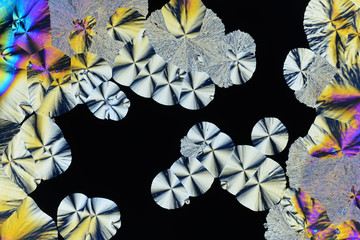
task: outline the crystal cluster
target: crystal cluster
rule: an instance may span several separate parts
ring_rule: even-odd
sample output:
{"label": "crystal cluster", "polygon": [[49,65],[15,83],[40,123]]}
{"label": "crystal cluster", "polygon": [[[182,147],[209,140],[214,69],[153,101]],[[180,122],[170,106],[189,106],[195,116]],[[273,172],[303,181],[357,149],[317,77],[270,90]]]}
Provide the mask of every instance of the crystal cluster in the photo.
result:
{"label": "crystal cluster", "polygon": [[75,193],[64,198],[59,205],[57,213],[57,226],[62,237],[67,240],[85,239],[92,238],[102,240],[107,240],[114,236],[121,225],[120,212],[117,205],[113,201],[103,198],[89,198],[85,195],[80,193]]}
{"label": "crystal cluster", "polygon": [[225,27],[220,19],[211,9],[207,9],[203,3],[199,0],[191,1],[182,1],[172,0],[163,7],[163,8],[152,13],[146,21],[146,32],[152,45],[157,53],[166,61],[171,63],[188,72],[193,71],[199,71],[206,72],[215,84],[221,87],[228,87],[234,84],[239,85],[248,81],[252,76],[256,68],[255,49],[255,45],[254,41],[250,35],[239,30],[233,32],[225,35]]}
{"label": "crystal cluster", "polygon": [[222,188],[234,195],[241,204],[254,211],[263,211],[269,208],[275,204],[281,199],[286,183],[285,175],[283,170],[279,164],[252,146],[244,145],[235,146],[231,138],[220,130],[217,126],[209,122],[200,122],[192,127],[181,141],[181,147],[180,151],[182,156],[168,169],[159,173],[154,179],[152,183],[151,190],[154,201],[163,208],[172,209],[179,208],[185,204],[190,204],[190,197],[198,196],[206,192],[211,186],[215,178],[219,178],[221,183]]}
{"label": "crystal cluster", "polygon": [[[130,1],[116,1],[116,4],[103,4],[99,1],[75,2],[70,5],[61,1],[7,1],[1,3],[0,24],[1,33],[0,48],[1,79],[0,88],[0,232],[2,239],[57,239],[58,235],[56,224],[50,217],[43,213],[28,195],[34,191],[41,182],[57,177],[70,167],[72,159],[71,150],[60,129],[55,122],[54,118],[69,111],[78,104],[85,103],[97,118],[119,120],[126,116],[129,106],[129,101],[116,83],[110,81],[112,74],[112,68],[105,60],[94,54],[88,52],[95,43],[97,34],[96,27],[105,25],[102,31],[108,36],[106,26],[110,16],[105,7],[113,14],[121,6],[131,6]],[[67,24],[68,28],[58,28],[50,24],[51,17],[55,17],[51,24]],[[100,5],[105,16],[96,15]],[[109,227],[114,236],[116,230],[113,225]],[[73,235],[73,239],[83,239]],[[144,7],[138,10],[147,11]]]}
{"label": "crystal cluster", "polygon": [[[304,16],[304,28],[311,49],[298,48],[289,52],[284,64],[284,77],[289,87],[295,91],[296,98],[307,105],[316,109],[317,115],[306,136],[297,139],[290,147],[287,169],[291,190],[287,190],[288,194],[293,191],[292,198],[286,198],[286,193],[280,204],[271,209],[267,218],[267,230],[265,234],[265,239],[276,239],[278,235],[286,239],[360,239],[360,221],[359,194],[360,176],[359,109],[360,69],[358,63],[359,49],[358,44],[359,2],[348,0],[310,0]],[[289,206],[296,206],[290,214],[286,213],[285,201],[290,201]],[[291,219],[287,217],[297,215],[302,218]],[[302,224],[295,228],[294,222]],[[301,197],[305,192],[308,197]],[[296,198],[299,205],[295,202]]]}

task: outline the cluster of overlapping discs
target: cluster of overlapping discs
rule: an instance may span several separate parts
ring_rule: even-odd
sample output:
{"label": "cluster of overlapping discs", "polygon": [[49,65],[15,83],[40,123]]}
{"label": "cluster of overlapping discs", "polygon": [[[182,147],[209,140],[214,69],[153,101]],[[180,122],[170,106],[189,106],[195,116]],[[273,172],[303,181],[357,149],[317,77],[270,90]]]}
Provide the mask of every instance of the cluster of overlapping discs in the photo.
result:
{"label": "cluster of overlapping discs", "polygon": [[[0,190],[0,239],[57,239],[59,232],[66,239],[110,239],[121,225],[119,209],[114,202],[101,198],[89,198],[79,192],[66,197],[59,206],[57,223],[39,209],[36,204],[28,195],[44,180],[54,178],[68,169],[71,162],[70,148],[54,118],[71,110],[78,104],[86,104],[92,113],[100,119],[120,120],[126,116],[130,103],[118,84],[128,86],[136,93],[164,105],[179,104],[185,108],[195,110],[207,106],[215,97],[215,86],[225,87],[246,82],[251,78],[256,66],[254,41],[249,34],[237,31],[225,35],[225,27],[219,18],[199,0],[173,0],[146,18],[148,5],[147,0],[120,0],[116,1],[94,0],[75,1],[61,0],[10,0],[0,2],[0,77]],[[235,146],[230,137],[208,122],[197,123],[182,140],[181,157],[168,169],[155,177],[151,189],[155,201],[164,208],[175,209],[189,202],[191,197],[204,193],[212,184],[214,178],[219,178],[223,188],[234,194],[241,204],[255,211],[270,209],[267,219],[265,237],[272,240],[305,239],[359,239],[360,225],[360,141],[360,71],[359,64],[360,0],[310,0],[304,19],[304,26],[310,47],[291,50],[284,63],[284,78],[298,100],[317,110],[317,116],[307,135],[291,144],[287,166],[290,188],[285,189],[285,174],[280,165],[267,156],[284,149],[284,134],[273,135],[269,129],[284,131],[277,120],[265,118],[253,132],[253,146]]]}
{"label": "cluster of overlapping discs", "polygon": [[154,178],[151,188],[152,195],[157,204],[164,208],[173,209],[181,207],[186,203],[190,204],[190,197],[196,197],[206,192],[211,186],[215,178],[219,178],[222,187],[232,194],[236,196],[237,200],[243,205],[254,211],[264,211],[280,201],[283,192],[286,186],[286,182],[284,170],[278,163],[266,156],[276,154],[280,152],[287,146],[288,140],[288,134],[284,125],[276,118],[266,118],[260,120],[254,127],[251,135],[254,146],[246,145],[235,145],[230,137],[224,133],[215,125],[209,122],[201,122],[193,126],[181,141],[181,151],[182,156],[172,164],[170,168],[160,173]]}
{"label": "cluster of overlapping discs", "polygon": [[359,55],[360,4],[359,0],[311,0],[306,9],[304,17],[304,28],[311,49],[299,48],[290,51],[284,62],[284,77],[289,87],[294,91],[297,99],[308,106],[316,109],[317,115],[307,135],[299,138],[291,145],[287,165],[287,174],[289,178],[290,188],[286,190],[280,203],[270,209],[267,218],[265,238],[271,240],[304,239],[360,239],[360,156],[359,100],[360,94],[360,80]]}
{"label": "cluster of overlapping discs", "polygon": [[[99,76],[95,69],[103,70],[104,79],[112,78],[115,82],[129,87],[137,94],[146,98],[152,98],[157,102],[164,105],[172,105],[179,104],[185,108],[194,110],[205,107],[213,100],[215,93],[215,85],[222,87],[228,87],[234,84],[238,85],[244,83],[250,79],[256,67],[255,50],[255,43],[250,35],[239,30],[225,35],[225,27],[217,16],[200,1],[182,1],[172,0],[161,9],[154,12],[146,19],[147,11],[145,1],[139,1],[133,4],[134,8],[119,8],[104,22],[105,9],[96,13],[91,7],[91,2],[81,13],[82,18],[75,20],[77,31],[71,31],[69,42],[64,39],[69,33],[68,22],[64,22],[61,5],[61,1],[50,1],[50,7],[54,4],[55,14],[51,14],[52,20],[52,29],[53,45],[71,56],[73,51],[78,52],[90,51],[97,54],[80,54],[73,57],[76,64],[72,63],[73,72],[78,73],[77,86],[82,89],[81,80],[85,65],[89,72]],[[76,92],[82,101],[89,95],[87,89]],[[112,66],[112,75],[105,76],[106,68]],[[95,81],[91,79],[91,83],[96,86],[102,81]],[[101,14],[96,22],[93,14]],[[94,31],[96,24],[100,26]]]}
{"label": "cluster of overlapping discs", "polygon": [[251,78],[256,66],[254,41],[249,34],[238,31],[225,35],[225,28],[220,19],[199,0],[183,1],[172,0],[160,10],[154,12],[147,18],[148,0],[117,0],[113,1],[95,0],[74,1],[64,0],[11,0],[0,2],[0,157],[0,239],[53,239],[57,239],[59,233],[66,239],[110,239],[120,226],[120,212],[115,203],[104,198],[89,198],[82,194],[76,193],[66,197],[59,206],[57,223],[39,209],[36,204],[28,195],[44,180],[54,178],[68,169],[72,161],[70,148],[61,131],[54,121],[56,117],[69,111],[79,104],[85,104],[97,118],[119,121],[126,116],[131,103],[120,89],[118,84],[128,86],[140,96],[151,98],[164,105],[179,104],[185,108],[195,110],[206,106],[214,99],[215,85],[225,87],[246,82]]}

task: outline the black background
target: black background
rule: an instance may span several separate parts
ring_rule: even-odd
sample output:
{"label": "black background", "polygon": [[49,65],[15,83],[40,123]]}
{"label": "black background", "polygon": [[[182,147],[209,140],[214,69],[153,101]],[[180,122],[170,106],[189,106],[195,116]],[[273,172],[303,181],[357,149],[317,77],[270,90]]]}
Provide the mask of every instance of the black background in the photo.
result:
{"label": "black background", "polygon": [[[303,28],[303,17],[308,0],[246,1],[238,1],[230,0],[214,1],[203,0],[206,7],[212,9],[222,20],[228,33],[238,29],[248,33],[255,39],[256,47],[257,68],[251,80],[245,84],[226,89],[216,88],[215,98],[206,108],[195,111],[187,110],[178,105],[169,107],[161,105],[150,99],[143,98],[133,93],[129,87],[120,87],[131,101],[131,106],[127,116],[119,122],[99,120],[93,116],[86,106],[81,105],[56,119],[72,151],[72,164],[65,173],[51,180],[42,182],[30,196],[34,198],[41,209],[56,220],[57,208],[63,198],[73,193],[82,193],[90,197],[103,197],[113,200],[120,208],[122,225],[113,239],[141,239],[146,238],[169,239],[214,239],[218,237],[222,239],[264,239],[264,225],[267,212],[254,212],[242,206],[233,195],[222,189],[216,178],[210,190],[201,196],[191,199],[191,203],[179,209],[173,210],[162,209],[152,199],[150,189],[153,178],[161,171],[170,167],[172,163],[180,157],[180,140],[193,125],[201,121],[212,122],[231,137],[236,145],[246,144],[252,146],[250,136],[252,128],[259,119],[266,117],[278,117],[289,131],[289,143],[285,151],[272,157],[285,169],[289,145],[299,137],[306,134],[315,117],[315,110],[307,107],[296,100],[293,91],[287,87],[282,74],[284,60],[291,49],[300,47],[309,48]],[[149,13],[163,6],[168,0],[149,0]]]}

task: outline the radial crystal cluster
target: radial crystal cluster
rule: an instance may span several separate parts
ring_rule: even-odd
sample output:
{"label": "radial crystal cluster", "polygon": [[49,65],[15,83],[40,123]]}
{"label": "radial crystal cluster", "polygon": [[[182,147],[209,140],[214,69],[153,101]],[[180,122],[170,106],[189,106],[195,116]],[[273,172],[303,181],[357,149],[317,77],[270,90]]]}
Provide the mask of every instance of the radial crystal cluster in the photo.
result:
{"label": "radial crystal cluster", "polygon": [[250,35],[239,30],[225,35],[225,27],[213,11],[206,8],[201,0],[187,0],[183,1],[171,0],[160,9],[153,12],[147,19],[139,12],[133,9],[119,8],[110,18],[107,24],[107,29],[109,36],[119,43],[120,48],[113,64],[113,79],[121,85],[129,86],[137,94],[146,98],[152,98],[157,102],[164,105],[172,105],[179,104],[186,109],[195,110],[205,107],[213,101],[215,93],[215,85],[222,87],[228,87],[235,84],[240,85],[251,79],[256,67],[255,51],[256,47],[254,40]]}
{"label": "radial crystal cluster", "polygon": [[119,52],[114,62],[113,77],[115,81],[122,85],[129,86],[134,92],[143,97],[152,98],[156,101],[164,105],[172,105],[179,104],[185,108],[193,110],[199,109],[205,107],[214,99],[215,91],[215,85],[207,73],[195,71],[187,72],[179,68],[172,63],[168,63],[156,53],[154,49],[151,45],[146,35],[139,35],[126,44]]}
{"label": "radial crystal cluster", "polygon": [[57,239],[58,233],[55,222],[51,218],[41,211],[32,199],[26,196],[35,190],[42,180],[47,180],[55,177],[67,170],[71,162],[71,153],[68,144],[64,138],[60,129],[49,116],[38,115],[34,113],[21,124],[13,123],[7,120],[0,120],[0,136],[1,140],[0,161],[0,230],[1,238],[8,239]]}
{"label": "radial crystal cluster", "polygon": [[264,118],[258,121],[253,128],[251,134],[251,138],[253,143],[256,148],[262,152],[267,155],[274,155],[279,153],[284,150],[287,145],[288,141],[288,133],[286,128],[280,120],[276,118],[271,118],[267,117],[269,118]]}
{"label": "radial crystal cluster", "polygon": [[[85,104],[98,119],[119,121],[126,116],[130,102],[118,84],[130,87],[135,93],[164,105],[178,104],[187,109],[194,110],[206,107],[215,99],[215,86],[224,87],[246,83],[252,76],[256,68],[256,43],[249,34],[238,30],[225,34],[225,27],[219,17],[200,0],[172,0],[148,16],[148,0],[78,0],[11,0],[0,3],[0,235],[0,239],[57,239],[59,230],[64,239],[110,239],[121,226],[119,209],[114,202],[101,198],[91,198],[79,193],[70,195],[63,200],[58,209],[57,228],[54,221],[40,210],[28,195],[43,181],[51,179],[65,172],[71,165],[71,150],[60,129],[54,121],[56,117],[69,111],[79,104]],[[231,138],[212,123],[202,122],[193,126],[181,141],[180,152],[182,156],[172,164],[170,168],[159,173],[152,182],[151,193],[155,202],[163,208],[174,209],[190,203],[190,198],[204,194],[211,186],[215,178],[219,178],[222,187],[235,196],[241,204],[254,211],[270,209],[265,237],[269,239],[359,239],[360,203],[360,163],[359,156],[360,110],[359,103],[360,95],[359,40],[360,0],[310,0],[304,15],[304,29],[311,49],[298,48],[291,50],[285,60],[283,71],[285,80],[299,101],[315,109],[318,114],[307,135],[295,141],[290,148],[287,170],[291,189],[285,190],[286,183],[285,174],[280,165],[266,156],[279,153],[286,147],[288,139],[286,128],[277,118],[265,118],[254,126],[251,137],[254,146],[235,145]]]}
{"label": "radial crystal cluster", "polygon": [[295,91],[295,95],[298,100],[303,103],[310,107],[316,108],[316,102],[325,88],[330,82],[337,72],[337,69],[327,62],[325,58],[315,54],[315,53],[308,49],[301,48],[297,48],[290,51],[285,60],[283,70],[285,80],[288,85],[291,89]]}
{"label": "radial crystal cluster", "polygon": [[264,211],[280,201],[282,195],[286,184],[285,173],[279,164],[267,157],[261,152],[254,147],[245,145],[234,146],[233,142],[229,136],[221,131],[217,126],[209,122],[200,122],[192,127],[181,141],[181,147],[180,151],[183,156],[173,163],[170,168],[158,174],[154,179],[151,186],[151,191],[153,198],[157,204],[164,208],[171,209],[179,208],[186,204],[190,203],[189,197],[196,197],[206,192],[211,186],[215,178],[219,178],[223,188],[236,196],[237,200],[243,205],[254,211]]}
{"label": "radial crystal cluster", "polygon": [[[306,192],[310,197],[303,200],[303,204],[309,204],[317,202],[322,206],[325,218],[319,219],[305,216],[304,222],[321,228],[313,228],[305,231],[307,236],[299,239],[359,239],[360,223],[359,193],[360,175],[359,169],[360,163],[359,156],[360,150],[359,135],[360,131],[359,110],[360,69],[358,65],[359,49],[359,36],[358,31],[360,2],[356,0],[310,0],[304,15],[304,28],[311,49],[298,48],[291,50],[284,62],[284,77],[289,87],[295,91],[296,98],[307,105],[316,109],[317,115],[306,136],[299,138],[291,145],[287,165],[287,172],[290,182],[290,187]],[[275,239],[278,229],[292,227],[292,221],[277,220],[283,223],[281,227],[275,220],[281,218],[281,207],[277,207],[270,211],[268,219],[268,227],[272,225],[265,234],[266,239]],[[288,231],[281,233],[289,239],[293,239],[293,233]]]}
{"label": "radial crystal cluster", "polygon": [[[119,1],[103,4],[99,1],[78,1],[72,3],[68,1],[2,1],[0,5],[0,136],[0,239],[58,239],[58,230],[54,221],[39,209],[35,202],[27,195],[34,191],[41,182],[54,178],[63,173],[70,167],[72,159],[71,150],[60,129],[55,122],[56,117],[69,111],[80,103],[86,103],[97,118],[119,120],[125,117],[129,106],[129,101],[118,85],[110,81],[112,74],[111,64],[97,55],[88,53],[98,43],[96,39],[97,35],[96,26],[102,26],[100,33],[112,40],[106,30],[106,24],[110,17],[120,6],[129,7],[135,4],[137,10],[147,13],[147,1]],[[91,206],[106,224],[95,238],[99,239],[100,235],[107,239],[114,235],[120,224],[116,218],[102,213],[109,210],[101,208],[108,203],[102,200],[101,207]],[[116,54],[112,51],[100,52],[110,58],[112,53],[114,59]],[[71,234],[72,239],[87,239],[89,231],[81,238]],[[52,25],[50,29],[50,18],[53,18]],[[61,28],[66,25],[72,28]],[[58,23],[60,27],[54,27]],[[66,16],[75,17],[70,19]]]}
{"label": "radial crystal cluster", "polygon": [[87,52],[93,53],[106,60],[109,64],[113,64],[114,59],[118,51],[124,43],[120,44],[113,39],[107,32],[108,21],[112,15],[115,15],[119,8],[130,8],[135,10],[146,16],[147,14],[148,0],[117,0],[113,1],[89,0],[78,1],[72,0],[49,0],[49,4],[51,13],[51,36],[52,45],[71,57],[76,53]]}
{"label": "radial crystal cluster", "polygon": [[23,118],[32,112],[31,106],[27,92],[26,66],[31,54],[35,53],[45,47],[50,46],[50,11],[46,0],[34,1],[21,1],[8,1],[1,3],[0,22],[0,27],[1,31],[0,38],[0,49],[1,53],[0,60],[0,73],[1,77],[0,90],[0,115],[4,119],[16,122],[21,122]]}
{"label": "radial crystal cluster", "polygon": [[67,240],[90,239],[107,240],[114,236],[121,225],[120,212],[117,205],[113,201],[102,198],[89,198],[85,195],[80,193],[76,193],[68,196],[62,200],[58,208],[57,215],[57,224],[60,233],[63,238]]}
{"label": "radial crystal cluster", "polygon": [[195,110],[205,107],[214,99],[215,91],[215,85],[222,87],[228,87],[234,84],[238,85],[246,82],[251,78],[256,68],[255,43],[250,35],[239,30],[225,35],[225,27],[213,11],[209,9],[199,0],[187,0],[183,1],[171,0],[160,9],[155,11],[146,19],[142,13],[132,9],[119,8],[110,18],[107,24],[107,32],[115,41],[120,42],[120,48],[113,64],[113,79],[121,85],[129,86],[134,92],[143,97],[152,98],[157,102],[164,105],[172,105],[179,104],[186,109]]}
{"label": "radial crystal cluster", "polygon": [[199,0],[192,0],[182,1],[172,0],[160,10],[154,11],[149,17],[146,22],[146,28],[149,39],[157,54],[173,64],[186,71],[202,71],[208,73],[214,83],[221,87],[228,87],[234,84],[238,85],[244,83],[250,79],[256,67],[255,50],[255,45],[254,41],[250,35],[239,30],[233,32],[225,35],[225,27],[222,22],[213,11],[209,9]]}

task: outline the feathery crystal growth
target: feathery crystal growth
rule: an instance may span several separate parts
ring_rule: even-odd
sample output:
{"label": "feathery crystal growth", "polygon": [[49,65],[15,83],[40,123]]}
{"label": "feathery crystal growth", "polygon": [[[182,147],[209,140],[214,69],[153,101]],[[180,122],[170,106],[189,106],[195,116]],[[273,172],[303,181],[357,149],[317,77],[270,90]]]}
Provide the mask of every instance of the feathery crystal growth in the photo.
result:
{"label": "feathery crystal growth", "polygon": [[73,20],[74,28],[74,30],[70,32],[69,37],[69,42],[71,47],[74,51],[76,53],[81,53],[88,52],[89,49],[93,41],[94,30],[92,29],[96,26],[96,21],[94,17],[92,16],[88,16],[83,19],[77,19]]}
{"label": "feathery crystal growth", "polygon": [[266,222],[264,225],[266,230],[265,235],[265,239],[270,240],[290,240],[288,239],[297,240],[309,240],[309,238],[306,234],[305,232],[299,233],[297,232],[289,226],[289,224],[284,216],[285,215],[284,211],[285,211],[284,207],[280,204],[277,204],[270,208],[268,214],[266,218]]}
{"label": "feathery crystal growth", "polygon": [[218,49],[219,53],[216,58],[213,59],[209,66],[205,67],[204,71],[208,73],[216,85],[220,87],[229,87],[233,85],[233,84],[238,85],[242,84],[248,81],[252,76],[254,72],[256,67],[256,63],[255,52],[256,46],[253,38],[248,34],[239,30],[226,34],[223,40],[218,43]]}
{"label": "feathery crystal growth", "polygon": [[205,143],[196,144],[188,137],[186,136],[181,139],[181,147],[180,151],[183,156],[188,157],[196,157],[202,152],[206,145]]}
{"label": "feathery crystal growth", "polygon": [[[119,8],[130,8],[139,11],[142,15],[146,16],[148,7],[148,0],[116,0],[112,1],[92,0],[49,0],[49,4],[51,13],[51,37],[52,45],[71,57],[76,53],[71,48],[68,40],[71,32],[81,32],[86,35],[86,41],[80,47],[88,47],[88,52],[93,53],[104,59],[112,66],[117,53],[124,44],[116,41],[107,33],[107,25],[110,18]],[[90,30],[88,26],[79,31],[78,28],[81,24],[76,24],[83,22],[88,18],[95,18],[92,22],[96,21],[96,25]],[[77,37],[83,38],[84,36],[77,34]],[[90,39],[92,40],[92,45],[88,44]]]}
{"label": "feathery crystal growth", "polygon": [[360,159],[359,155],[351,156],[344,155],[340,156],[335,155],[331,158],[317,158],[310,155],[302,138],[300,138],[290,147],[289,158],[287,162],[287,174],[290,180],[290,186],[303,189],[312,197],[320,201],[325,208],[329,217],[333,224],[337,225],[350,220],[360,221],[360,211],[358,202],[359,196],[359,192],[360,178],[358,177],[360,173]]}
{"label": "feathery crystal growth", "polygon": [[288,159],[286,162],[287,167],[287,171],[286,173],[289,179],[290,187],[295,188],[302,188],[313,175],[311,172],[307,172],[307,165],[316,161],[322,161],[321,159],[314,157],[310,155],[308,150],[305,145],[303,138],[298,138],[291,146],[289,150]]}
{"label": "feathery crystal growth", "polygon": [[330,82],[337,72],[337,69],[328,63],[322,56],[316,55],[314,60],[310,66],[307,72],[307,82],[303,89],[299,90],[300,91],[295,91],[295,95],[298,100],[306,105],[310,107],[316,107],[316,100],[318,99],[325,88]]}
{"label": "feathery crystal growth", "polygon": [[[305,185],[304,188],[310,194],[321,202],[325,208],[332,223],[337,225],[350,220],[354,220],[360,222],[360,210],[358,202],[359,196],[358,190],[360,187],[359,171],[360,163],[359,156],[350,157],[344,156],[342,158],[334,160],[333,166],[328,171],[327,175],[323,174],[321,177],[320,172],[319,177]],[[324,161],[321,168],[329,168]],[[312,170],[316,172],[316,169]]]}
{"label": "feathery crystal growth", "polygon": [[276,239],[276,235],[280,235],[284,239],[294,239],[298,240],[313,239],[318,239],[319,234],[325,235],[329,235],[329,227],[334,230],[325,210],[321,203],[309,195],[304,190],[291,188],[286,190],[282,199],[279,204],[274,206],[269,212],[266,225],[267,229],[265,236],[266,239]]}
{"label": "feathery crystal growth", "polygon": [[145,26],[149,39],[157,54],[164,58],[165,61],[170,62],[187,71],[192,71],[194,70],[201,71],[211,63],[212,59],[216,59],[218,42],[222,41],[225,34],[225,28],[221,21],[214,12],[206,8],[200,0],[190,1],[180,1],[172,0],[161,9],[153,12],[148,18]]}

